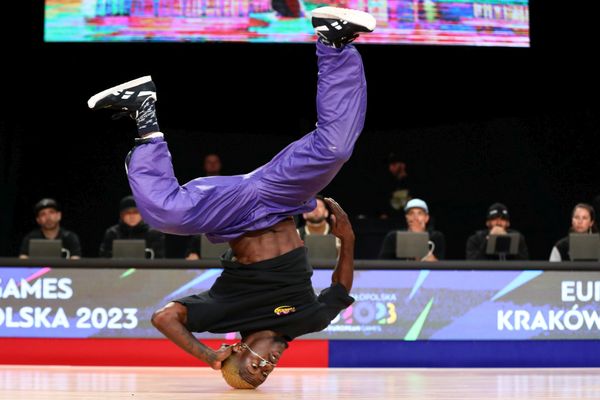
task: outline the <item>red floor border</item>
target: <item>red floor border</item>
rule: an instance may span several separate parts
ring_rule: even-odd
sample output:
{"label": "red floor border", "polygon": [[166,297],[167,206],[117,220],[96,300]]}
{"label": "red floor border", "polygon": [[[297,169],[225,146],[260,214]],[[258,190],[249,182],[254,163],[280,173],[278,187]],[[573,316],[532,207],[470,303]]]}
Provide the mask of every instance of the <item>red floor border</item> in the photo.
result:
{"label": "red floor border", "polygon": [[[202,362],[189,355],[166,339],[106,339],[96,338],[92,339],[52,338],[0,338],[0,364],[45,365],[120,366],[205,366]],[[280,361],[279,366],[284,367],[328,367],[328,349],[329,345],[327,340],[294,340],[286,351]],[[208,346],[217,349],[222,342],[232,343],[232,341],[214,340],[201,340]]]}

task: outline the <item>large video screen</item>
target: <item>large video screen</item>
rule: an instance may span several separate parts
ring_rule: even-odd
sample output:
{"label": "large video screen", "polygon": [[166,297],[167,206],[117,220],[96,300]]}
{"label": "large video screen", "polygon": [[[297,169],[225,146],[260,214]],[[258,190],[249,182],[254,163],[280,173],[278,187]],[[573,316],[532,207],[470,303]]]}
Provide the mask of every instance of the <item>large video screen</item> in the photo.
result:
{"label": "large video screen", "polygon": [[375,32],[364,35],[359,39],[359,43],[398,44],[434,44],[513,47],[529,47],[529,11],[528,0],[342,0],[335,1],[313,0],[46,0],[44,40],[48,42],[190,42],[216,41],[233,42],[312,42],[314,38],[310,17],[312,9],[323,6],[336,6],[367,11],[376,17],[377,25]]}
{"label": "large video screen", "polygon": [[[579,272],[561,271],[442,271],[438,270],[402,271],[356,271],[351,294],[357,301],[340,313],[325,330],[301,338],[338,339],[456,340],[600,339],[600,271]],[[158,338],[163,336],[150,324],[151,314],[171,300],[207,290],[221,273],[221,269],[190,270],[96,269],[55,269],[48,267],[0,267],[0,337],[102,338]],[[313,274],[313,285],[317,293],[331,283],[331,271],[319,270]],[[237,332],[226,334],[197,334],[201,338],[237,338]]]}

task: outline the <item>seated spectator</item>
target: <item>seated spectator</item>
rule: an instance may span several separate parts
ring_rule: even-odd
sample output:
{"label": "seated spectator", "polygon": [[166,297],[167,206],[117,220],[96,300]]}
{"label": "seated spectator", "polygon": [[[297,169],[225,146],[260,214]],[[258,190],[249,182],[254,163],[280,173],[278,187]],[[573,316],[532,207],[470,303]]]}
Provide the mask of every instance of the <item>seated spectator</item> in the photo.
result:
{"label": "seated spectator", "polygon": [[201,235],[194,235],[189,237],[185,254],[185,259],[190,260],[196,260],[200,259],[201,251]]}
{"label": "seated spectator", "polygon": [[111,258],[112,256],[113,240],[118,239],[144,239],[146,243],[146,247],[154,251],[154,258],[165,258],[165,238],[164,234],[149,227],[142,219],[141,215],[138,210],[134,199],[131,195],[122,199],[119,204],[120,218],[118,224],[111,226],[106,230],[101,244],[99,253],[100,257]]}
{"label": "seated spectator", "polygon": [[185,253],[185,260],[213,259],[211,260],[219,259],[230,248],[228,242],[218,243],[211,243],[205,235],[200,234],[198,235],[194,235],[188,236],[188,241]]}
{"label": "seated spectator", "polygon": [[[331,227],[329,223],[329,212],[324,201],[323,196],[317,194],[316,199],[317,207],[309,213],[303,213],[302,217],[304,221],[304,225],[299,228],[298,232],[303,241],[307,235],[332,235],[331,231]],[[341,245],[341,242],[339,238],[336,238],[336,247],[338,251],[338,256]]]}
{"label": "seated spectator", "polygon": [[217,176],[221,175],[221,171],[222,167],[221,159],[219,155],[215,153],[209,153],[204,157],[203,168],[204,176]]}
{"label": "seated spectator", "polygon": [[[584,203],[579,203],[574,208],[572,212],[571,227],[568,233],[593,234],[597,234],[598,232],[595,217],[595,213],[594,209],[591,205]],[[570,260],[569,247],[569,235],[559,240],[552,249],[549,260],[555,262]]]}
{"label": "seated spectator", "polygon": [[[379,218],[384,219],[392,218],[403,219],[401,215],[405,214],[405,207],[407,203],[411,198],[411,192],[406,163],[399,157],[395,154],[391,153],[388,158],[388,171],[378,184],[376,190],[379,194],[377,208],[376,212]],[[405,222],[401,220],[399,221],[402,225]]]}
{"label": "seated spectator", "polygon": [[[429,229],[428,224],[430,219],[429,210],[426,202],[420,199],[410,199],[404,208],[407,227],[407,231],[412,232],[427,232],[429,235],[429,239],[433,244],[433,250],[420,260],[422,261],[435,261],[444,259],[445,255],[445,238],[442,232]],[[388,233],[385,237],[379,255],[379,259],[396,259],[396,232],[395,230]]]}
{"label": "seated spectator", "polygon": [[477,260],[500,259],[499,255],[486,255],[487,242],[489,235],[503,235],[509,233],[518,233],[520,238],[519,240],[518,255],[507,255],[506,259],[526,260],[529,259],[528,249],[523,235],[515,230],[509,229],[510,225],[510,221],[508,209],[504,204],[498,203],[494,203],[488,208],[486,224],[487,229],[478,231],[468,238],[466,245],[466,260]]}
{"label": "seated spectator", "polygon": [[57,239],[61,239],[63,248],[69,252],[70,259],[79,259],[81,256],[81,247],[78,235],[71,231],[65,229],[60,226],[62,215],[58,204],[54,199],[44,198],[34,205],[34,214],[39,228],[30,232],[23,238],[20,249],[19,258],[29,258],[29,243],[31,239],[46,239],[50,240]]}

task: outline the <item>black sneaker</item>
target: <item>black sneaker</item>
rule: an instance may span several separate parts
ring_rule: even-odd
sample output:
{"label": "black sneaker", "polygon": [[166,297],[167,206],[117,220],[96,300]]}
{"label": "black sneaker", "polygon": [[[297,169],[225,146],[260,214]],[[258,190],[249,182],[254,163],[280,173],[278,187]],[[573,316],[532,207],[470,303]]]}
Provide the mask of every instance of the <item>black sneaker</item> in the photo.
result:
{"label": "black sneaker", "polygon": [[91,97],[88,101],[88,107],[94,110],[103,109],[109,109],[124,112],[128,114],[134,119],[138,116],[138,111],[146,100],[151,98],[155,101],[157,100],[156,89],[151,76],[146,76],[124,83],[103,91]]}
{"label": "black sneaker", "polygon": [[376,21],[373,16],[365,12],[351,9],[332,7],[319,7],[312,11],[312,24],[321,41],[325,44],[338,48],[356,39],[360,32],[371,32],[375,29]]}

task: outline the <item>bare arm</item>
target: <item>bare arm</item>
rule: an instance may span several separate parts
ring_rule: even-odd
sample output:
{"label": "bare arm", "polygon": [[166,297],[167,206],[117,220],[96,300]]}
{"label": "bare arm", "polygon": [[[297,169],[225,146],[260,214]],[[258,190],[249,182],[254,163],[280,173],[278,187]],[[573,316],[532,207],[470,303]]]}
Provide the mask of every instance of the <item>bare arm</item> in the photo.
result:
{"label": "bare arm", "polygon": [[353,284],[354,266],[354,254],[355,236],[351,225],[348,216],[337,202],[331,198],[324,199],[331,213],[331,225],[332,233],[341,240],[341,244],[338,262],[332,276],[332,283],[340,283],[350,292]]}
{"label": "bare arm", "polygon": [[214,369],[220,369],[222,361],[226,359],[231,353],[231,347],[224,346],[215,351],[197,340],[185,326],[187,315],[187,310],[185,306],[181,304],[172,302],[154,314],[152,318],[152,324],[169,339],[178,346],[196,358],[206,363]]}

